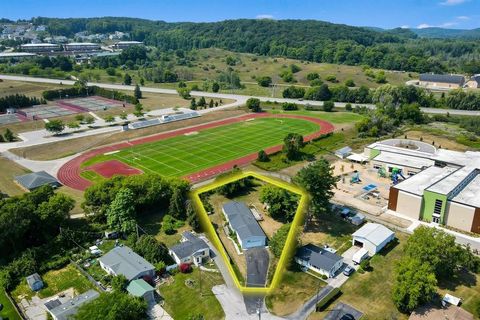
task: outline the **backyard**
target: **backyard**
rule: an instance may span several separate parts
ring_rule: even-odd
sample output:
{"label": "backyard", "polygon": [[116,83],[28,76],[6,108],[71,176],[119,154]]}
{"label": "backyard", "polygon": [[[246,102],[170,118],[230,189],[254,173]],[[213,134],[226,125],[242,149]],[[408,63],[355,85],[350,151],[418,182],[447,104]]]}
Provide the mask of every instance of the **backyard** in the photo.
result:
{"label": "backyard", "polygon": [[22,319],[19,315],[15,309],[15,307],[11,303],[6,295],[5,291],[1,290],[0,291],[0,302],[3,306],[3,310],[0,311],[0,318],[2,318],[6,320],[20,320]]}
{"label": "backyard", "polygon": [[[191,315],[195,315],[199,314],[203,315],[205,319],[220,319],[224,318],[224,313],[220,304],[211,290],[213,286],[222,284],[223,280],[220,273],[206,272],[196,268],[190,273],[178,273],[173,276],[174,281],[160,286],[160,294],[165,301],[164,309],[175,319],[188,319]],[[190,280],[190,286],[186,285],[186,280]]]}

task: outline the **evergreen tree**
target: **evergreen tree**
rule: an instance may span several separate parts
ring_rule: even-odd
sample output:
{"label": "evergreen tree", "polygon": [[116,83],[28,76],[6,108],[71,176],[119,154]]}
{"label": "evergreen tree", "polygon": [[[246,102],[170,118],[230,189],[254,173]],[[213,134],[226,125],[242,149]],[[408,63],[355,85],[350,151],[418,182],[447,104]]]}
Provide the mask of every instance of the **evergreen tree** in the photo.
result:
{"label": "evergreen tree", "polygon": [[135,86],[134,93],[134,97],[138,100],[142,98],[142,93],[138,84]]}
{"label": "evergreen tree", "polygon": [[4,136],[5,141],[9,142],[13,142],[15,140],[15,136],[12,131],[8,128],[7,128],[5,132],[3,138]]}
{"label": "evergreen tree", "polygon": [[124,77],[124,84],[127,85],[131,85],[132,81],[132,78],[127,72]]}

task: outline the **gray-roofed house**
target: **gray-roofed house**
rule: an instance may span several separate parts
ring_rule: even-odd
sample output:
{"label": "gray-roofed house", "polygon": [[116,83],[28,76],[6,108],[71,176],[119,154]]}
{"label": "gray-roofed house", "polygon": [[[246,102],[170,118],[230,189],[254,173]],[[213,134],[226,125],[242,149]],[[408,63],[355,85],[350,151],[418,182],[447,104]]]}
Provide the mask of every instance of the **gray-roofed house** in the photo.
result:
{"label": "gray-roofed house", "polygon": [[50,185],[53,187],[60,187],[61,185],[57,179],[44,171],[35,172],[15,177],[15,182],[26,191],[31,191],[45,185]]}
{"label": "gray-roofed house", "polygon": [[204,260],[210,256],[210,251],[209,246],[205,242],[205,241],[199,238],[189,231],[182,232],[182,238],[180,243],[174,246],[169,249],[169,253],[177,264],[186,263],[193,263],[197,266],[202,264]]}
{"label": "gray-roofed house", "polygon": [[249,208],[244,203],[235,201],[231,201],[223,205],[222,210],[227,220],[231,230],[236,234],[238,242],[239,242],[243,250],[258,247],[266,246],[267,238],[265,234],[256,220]]}
{"label": "gray-roofed house", "polygon": [[328,277],[333,277],[336,273],[343,265],[343,257],[340,256],[330,251],[312,244],[307,244],[296,251],[295,260],[298,264]]}
{"label": "gray-roofed house", "polygon": [[352,241],[353,245],[364,247],[369,253],[371,257],[377,253],[391,241],[394,239],[395,235],[393,231],[382,225],[375,223],[367,223],[351,235],[353,237]]}
{"label": "gray-roofed house", "polygon": [[28,285],[31,289],[33,291],[37,291],[42,289],[44,285],[42,279],[38,273],[34,273],[34,274],[27,276],[26,279]]}
{"label": "gray-roofed house", "polygon": [[49,301],[45,304],[45,306],[50,314],[51,314],[54,320],[64,320],[71,319],[71,316],[75,315],[78,309],[82,304],[93,301],[94,299],[98,298],[99,294],[96,290],[90,290],[73,298],[69,300],[64,303],[57,299]]}
{"label": "gray-roofed house", "polygon": [[128,281],[144,277],[148,277],[153,278],[155,275],[155,269],[153,265],[134,252],[129,247],[123,246],[118,246],[109,251],[107,254],[98,259],[101,267],[108,273],[115,276],[120,275],[124,275]]}
{"label": "gray-roofed house", "polygon": [[439,74],[427,73],[423,73],[425,74],[420,74],[419,80],[419,84],[426,87],[433,86],[431,87],[452,88],[457,88],[462,87],[465,83],[465,77],[461,75]]}

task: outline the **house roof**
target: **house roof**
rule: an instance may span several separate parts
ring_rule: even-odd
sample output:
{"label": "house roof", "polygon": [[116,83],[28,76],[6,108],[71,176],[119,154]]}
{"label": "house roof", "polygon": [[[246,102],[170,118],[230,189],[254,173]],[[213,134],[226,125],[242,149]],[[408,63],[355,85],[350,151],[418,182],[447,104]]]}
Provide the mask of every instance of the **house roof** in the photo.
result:
{"label": "house roof", "polygon": [[359,237],[363,238],[367,240],[375,245],[380,245],[384,241],[394,234],[394,232],[382,225],[375,223],[367,223],[351,235],[354,237]]}
{"label": "house roof", "polygon": [[152,287],[152,286],[142,279],[138,279],[130,282],[126,289],[130,294],[136,297],[140,297],[144,296],[145,293],[156,290]]}
{"label": "house roof", "polygon": [[35,273],[26,277],[27,284],[31,287],[34,283],[38,281],[43,281],[38,273]]}
{"label": "house roof", "polygon": [[52,303],[52,305],[58,305],[49,310],[53,314],[57,320],[66,320],[76,313],[78,308],[83,304],[92,301],[98,297],[99,293],[94,290],[90,290],[73,298],[64,303],[59,305],[56,303]]}
{"label": "house roof", "polygon": [[328,271],[332,269],[337,262],[343,259],[342,257],[336,254],[317,246],[312,244],[308,244],[298,249],[296,254],[296,258],[306,261],[311,265],[318,269]]}
{"label": "house roof", "polygon": [[434,82],[447,83],[457,84],[461,85],[463,84],[465,80],[464,76],[460,75],[439,74],[423,73],[425,74],[420,74],[420,81]]}
{"label": "house roof", "polygon": [[58,186],[60,186],[60,184],[56,178],[44,171],[35,172],[15,177],[15,181],[28,190],[32,190],[47,184]]}
{"label": "house roof", "polygon": [[197,237],[190,232],[186,231],[181,235],[186,240],[170,248],[171,251],[175,253],[175,254],[179,259],[183,259],[191,256],[198,251],[209,248],[207,244],[201,239]]}
{"label": "house roof", "polygon": [[117,275],[120,274],[124,275],[129,281],[137,277],[141,273],[147,271],[154,270],[154,266],[147,261],[143,258],[134,252],[128,247],[124,246],[116,247],[111,250],[106,254],[99,259],[103,264],[111,268]]}
{"label": "house roof", "polygon": [[227,216],[231,226],[237,233],[241,239],[246,239],[250,237],[265,237],[265,234],[261,228],[250,210],[244,203],[235,201],[231,201],[223,205],[223,210]]}

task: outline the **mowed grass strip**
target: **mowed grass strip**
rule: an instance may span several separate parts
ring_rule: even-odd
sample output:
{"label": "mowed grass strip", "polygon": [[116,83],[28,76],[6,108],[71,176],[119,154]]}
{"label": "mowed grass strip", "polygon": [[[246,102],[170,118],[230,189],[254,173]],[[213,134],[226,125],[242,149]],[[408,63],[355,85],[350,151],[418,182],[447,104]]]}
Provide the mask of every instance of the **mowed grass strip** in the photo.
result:
{"label": "mowed grass strip", "polygon": [[285,136],[289,133],[295,133],[306,135],[320,130],[319,125],[306,120],[287,118],[261,118],[253,120],[240,122],[200,131],[190,135],[183,135],[155,142],[134,146],[109,155],[100,155],[86,161],[81,167],[87,167],[95,163],[114,159],[122,161],[145,172],[153,172],[170,177],[187,175],[258,151],[282,143]]}

